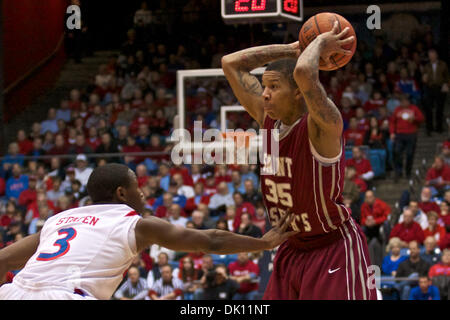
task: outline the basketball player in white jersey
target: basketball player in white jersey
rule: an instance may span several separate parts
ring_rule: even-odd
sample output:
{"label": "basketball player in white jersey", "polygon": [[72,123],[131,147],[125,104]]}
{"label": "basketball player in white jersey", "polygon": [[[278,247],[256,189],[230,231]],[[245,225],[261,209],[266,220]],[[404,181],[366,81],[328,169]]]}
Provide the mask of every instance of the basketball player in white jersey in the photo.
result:
{"label": "basketball player in white jersey", "polygon": [[217,230],[198,230],[175,226],[164,220],[155,217],[143,218],[138,214],[144,210],[145,199],[138,185],[135,174],[128,167],[118,164],[108,164],[94,170],[89,179],[87,188],[94,205],[67,210],[48,219],[40,232],[15,243],[0,251],[0,284],[8,270],[15,270],[23,268],[15,277],[12,283],[0,286],[0,299],[109,299],[117,288],[134,257],[152,244],[157,244],[176,251],[200,251],[208,253],[224,254],[268,250],[279,245],[296,232],[286,232],[287,226],[293,221],[291,214],[259,239],[239,235],[229,232]]}

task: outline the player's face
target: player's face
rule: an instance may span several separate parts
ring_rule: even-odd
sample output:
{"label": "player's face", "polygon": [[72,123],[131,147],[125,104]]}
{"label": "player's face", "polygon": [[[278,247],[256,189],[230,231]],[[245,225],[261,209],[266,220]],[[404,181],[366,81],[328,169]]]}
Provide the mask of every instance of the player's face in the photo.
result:
{"label": "player's face", "polygon": [[291,113],[295,105],[297,105],[296,94],[287,79],[278,71],[267,71],[263,73],[262,84],[264,88],[263,94],[262,94],[264,102],[263,107],[268,116],[273,119],[282,119]]}
{"label": "player's face", "polygon": [[126,204],[133,208],[135,210],[139,213],[143,213],[145,208],[145,197],[142,191],[140,190],[137,179],[135,174],[130,169],[129,173],[130,177],[130,184],[128,188],[126,190]]}

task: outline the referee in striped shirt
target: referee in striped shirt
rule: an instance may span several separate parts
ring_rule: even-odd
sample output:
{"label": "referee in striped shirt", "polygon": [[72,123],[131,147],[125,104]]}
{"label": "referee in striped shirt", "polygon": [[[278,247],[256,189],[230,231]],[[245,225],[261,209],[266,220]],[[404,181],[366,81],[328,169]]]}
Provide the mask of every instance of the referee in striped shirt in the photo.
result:
{"label": "referee in striped shirt", "polygon": [[147,283],[146,279],[139,277],[139,270],[135,267],[130,267],[128,271],[128,279],[120,287],[114,294],[114,298],[120,300],[144,300],[148,294],[148,290]]}
{"label": "referee in striped shirt", "polygon": [[161,267],[161,276],[153,285],[148,294],[152,300],[181,300],[183,297],[183,283],[180,279],[172,277],[172,267],[169,265],[165,265]]}

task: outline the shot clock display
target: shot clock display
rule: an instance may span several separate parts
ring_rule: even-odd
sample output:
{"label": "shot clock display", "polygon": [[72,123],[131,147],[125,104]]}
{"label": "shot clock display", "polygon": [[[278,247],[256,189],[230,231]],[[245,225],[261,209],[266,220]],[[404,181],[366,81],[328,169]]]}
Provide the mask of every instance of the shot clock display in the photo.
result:
{"label": "shot clock display", "polygon": [[230,23],[266,22],[279,22],[292,20],[295,21],[303,21],[303,11],[302,0],[221,0],[221,10],[222,16],[225,22]]}

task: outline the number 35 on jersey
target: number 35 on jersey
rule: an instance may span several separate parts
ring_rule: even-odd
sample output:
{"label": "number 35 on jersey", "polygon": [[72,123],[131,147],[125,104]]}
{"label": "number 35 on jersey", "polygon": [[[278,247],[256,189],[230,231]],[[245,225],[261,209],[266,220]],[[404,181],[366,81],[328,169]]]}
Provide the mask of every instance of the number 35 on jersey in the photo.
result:
{"label": "number 35 on jersey", "polygon": [[[291,183],[275,183],[273,180],[266,178],[265,183],[268,189],[268,192],[265,196],[267,201],[277,205],[273,207],[270,207],[269,212],[270,218],[272,222],[276,224],[282,216],[286,215],[286,210],[279,208],[278,205],[289,208],[293,208],[293,202],[291,192]],[[291,226],[293,230],[298,231],[310,232],[312,229],[308,219],[308,213],[302,213],[300,214],[296,214]]]}

